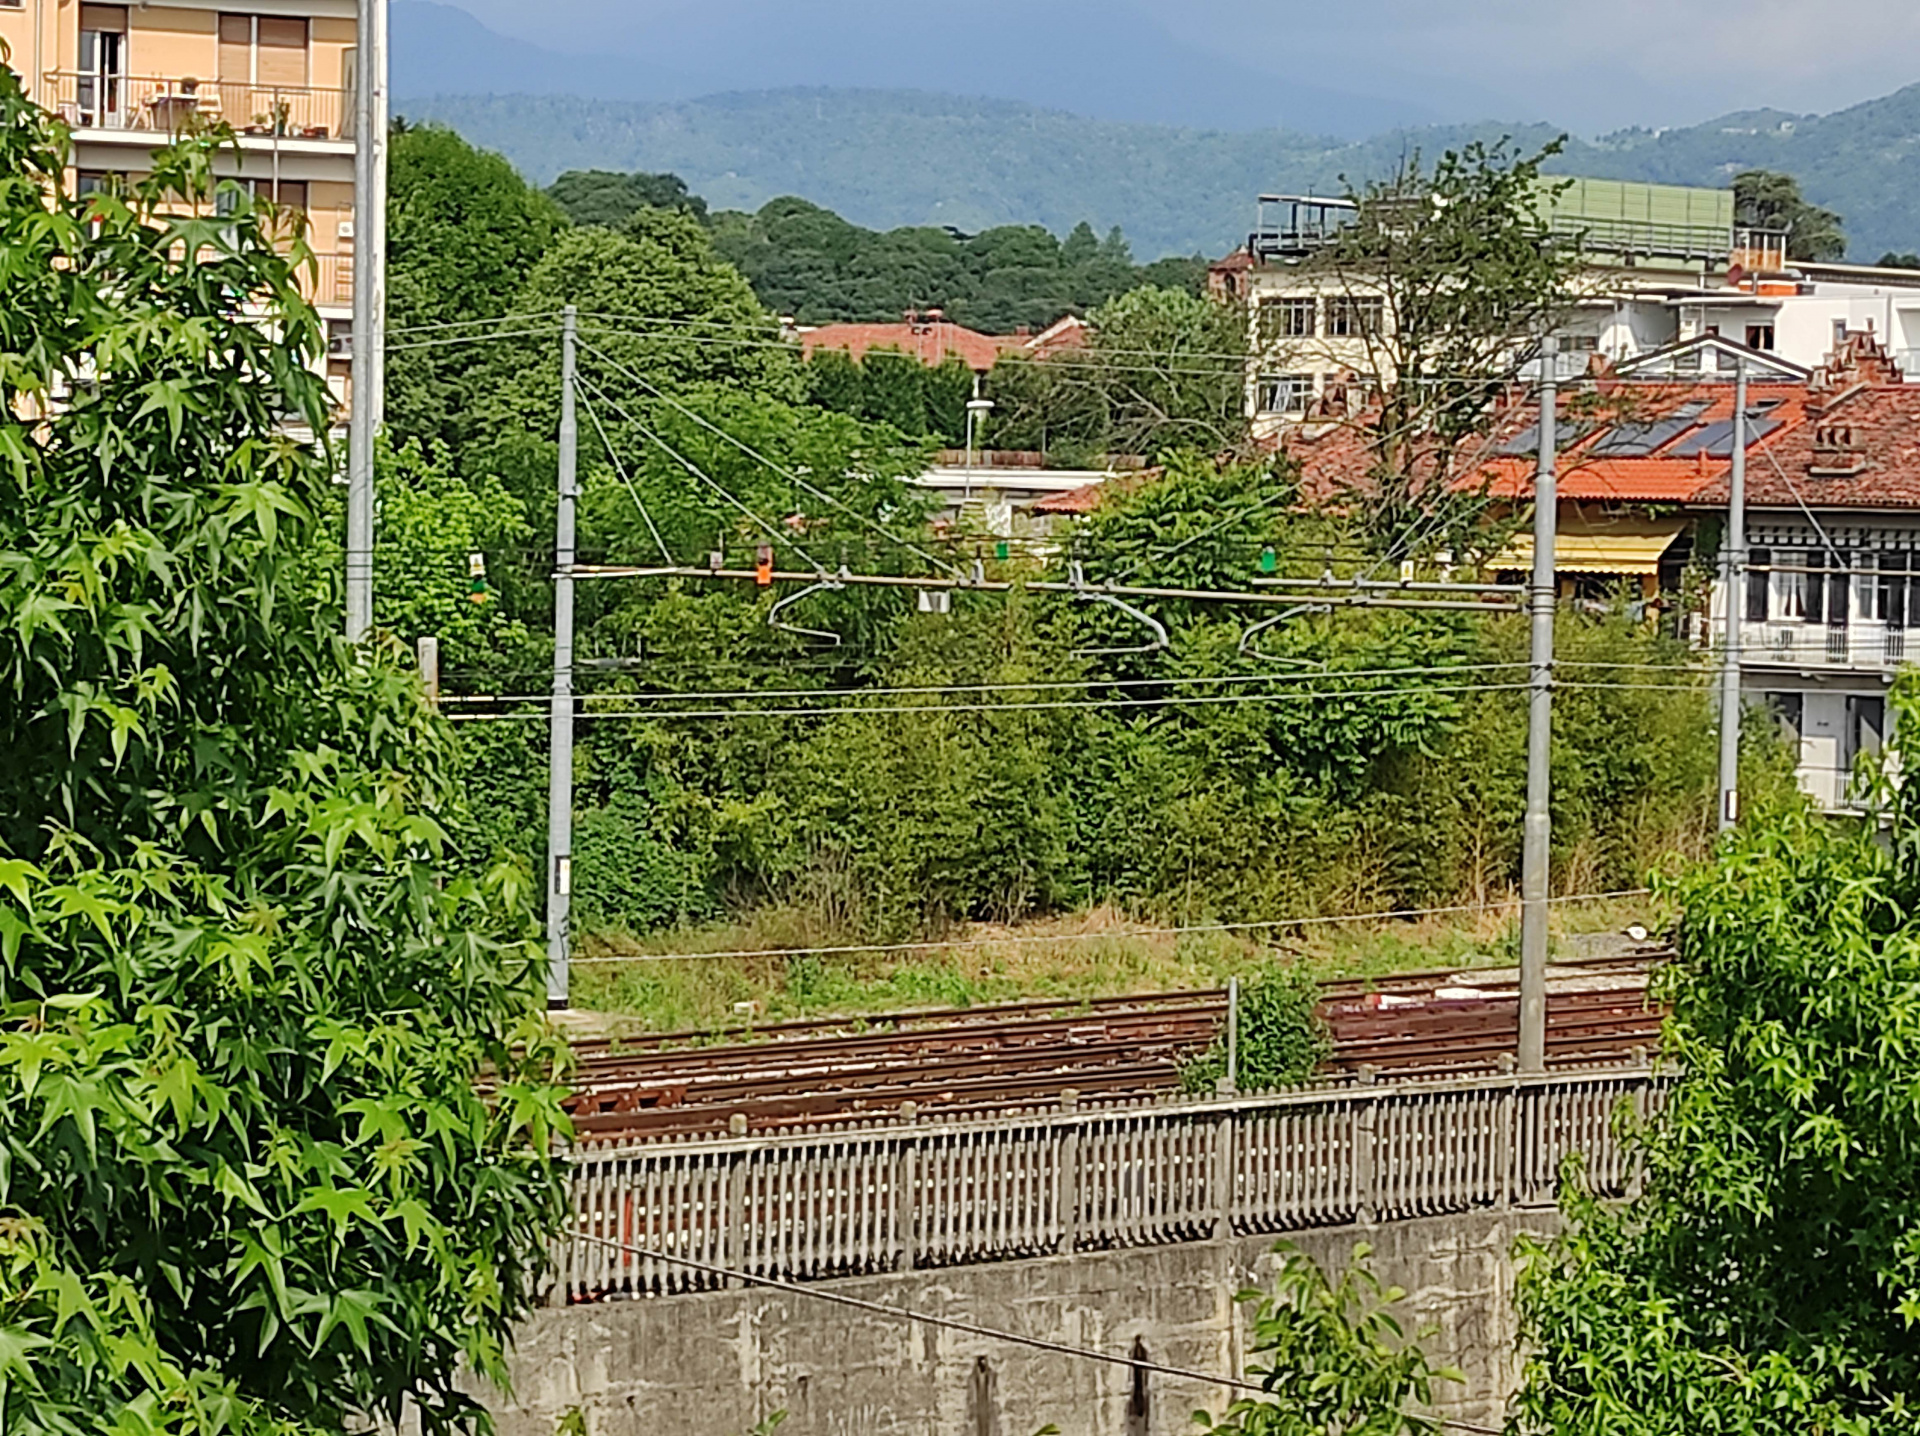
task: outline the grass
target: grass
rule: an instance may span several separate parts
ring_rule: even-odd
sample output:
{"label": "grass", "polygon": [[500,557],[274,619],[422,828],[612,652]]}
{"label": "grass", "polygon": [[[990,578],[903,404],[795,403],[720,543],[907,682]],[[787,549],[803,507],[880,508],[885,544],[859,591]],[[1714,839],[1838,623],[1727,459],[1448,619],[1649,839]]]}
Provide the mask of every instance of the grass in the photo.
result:
{"label": "grass", "polygon": [[[598,1015],[586,1025],[612,1035],[675,1031],[716,1032],[745,1025],[812,1018],[875,1016],[912,1009],[966,1007],[1040,998],[1065,1001],[1224,985],[1230,976],[1250,976],[1277,958],[1308,963],[1321,980],[1370,977],[1423,969],[1511,965],[1518,960],[1518,907],[1511,904],[1485,910],[1398,920],[1315,925],[1250,932],[1142,933],[1140,924],[1109,908],[1012,926],[974,925],[943,944],[912,944],[884,951],[778,957],[731,955],[775,948],[833,946],[794,915],[773,911],[739,923],[639,938],[624,934],[586,934],[578,945],[573,1000]],[[1552,922],[1557,951],[1578,933],[1618,932],[1634,921],[1657,929],[1662,917],[1646,898],[1555,905]]]}

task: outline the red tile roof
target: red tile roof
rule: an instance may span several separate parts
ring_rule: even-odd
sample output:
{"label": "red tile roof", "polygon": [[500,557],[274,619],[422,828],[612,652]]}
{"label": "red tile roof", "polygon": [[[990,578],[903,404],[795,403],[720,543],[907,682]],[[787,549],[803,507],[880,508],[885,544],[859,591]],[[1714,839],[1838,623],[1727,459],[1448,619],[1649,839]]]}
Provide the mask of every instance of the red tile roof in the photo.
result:
{"label": "red tile roof", "polygon": [[844,351],[857,360],[872,350],[893,350],[915,357],[928,366],[938,366],[949,354],[958,356],[977,372],[987,373],[1004,353],[1019,353],[1038,359],[1085,347],[1090,326],[1071,313],[1036,334],[988,335],[938,318],[896,323],[836,323],[802,331],[800,337],[804,356],[810,357],[821,349]]}
{"label": "red tile roof", "polygon": [[943,320],[933,321],[863,324],[855,323],[827,325],[801,332],[802,353],[810,358],[819,349],[843,350],[857,360],[872,350],[894,350],[914,357],[930,367],[942,363],[948,354],[956,354],[978,373],[990,370],[1008,344],[1024,341],[1000,339]]}
{"label": "red tile roof", "polygon": [[[1747,503],[1768,508],[1920,509],[1920,384],[1859,385],[1840,392],[1799,425],[1767,446],[1759,461],[1750,458],[1747,471]],[[1728,502],[1728,482],[1724,471],[1694,494],[1696,504],[1719,505]]]}

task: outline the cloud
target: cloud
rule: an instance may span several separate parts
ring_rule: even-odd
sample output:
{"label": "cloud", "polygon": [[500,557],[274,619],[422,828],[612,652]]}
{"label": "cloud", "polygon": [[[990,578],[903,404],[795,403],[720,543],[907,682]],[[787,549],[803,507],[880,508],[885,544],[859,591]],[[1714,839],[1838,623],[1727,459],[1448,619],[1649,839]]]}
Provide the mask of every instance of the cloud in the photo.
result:
{"label": "cloud", "polygon": [[1549,118],[1583,127],[1694,122],[1731,109],[1769,107],[1807,111],[1840,108],[1920,80],[1920,9],[1910,0],[1752,0],[1732,10],[1719,0],[1618,0],[1604,8],[1569,0],[1353,0],[1337,6],[1300,0],[1141,0],[1171,31],[1280,74],[1308,65],[1325,83],[1331,65],[1397,72],[1465,119],[1495,113],[1483,101],[1504,100],[1516,118]]}
{"label": "cloud", "polygon": [[[1606,8],[1576,0],[1102,0],[1116,21],[1143,20],[1240,71],[1266,72],[1278,84],[1391,97],[1449,119],[1550,120],[1587,133],[1624,126],[1688,124],[1732,110],[1767,107],[1809,112],[1841,108],[1920,80],[1920,5],[1911,0],[1751,0],[1731,9],[1721,0],[1616,0]],[[1064,40],[1052,20],[1083,9],[1085,0],[1023,0],[1029,28],[1048,42],[1022,52],[1018,25],[993,21],[994,43],[956,55],[950,32],[956,13],[944,0],[778,0],[787,24],[768,25],[767,0],[549,0],[530,8],[517,0],[456,0],[496,29],[563,51],[618,53],[685,65],[714,88],[782,83],[911,83],[917,64],[941,87],[1007,94],[1012,75],[1026,75],[1043,92],[1047,77],[1101,43],[1075,16]],[[794,44],[788,32],[794,23],[818,40]]]}

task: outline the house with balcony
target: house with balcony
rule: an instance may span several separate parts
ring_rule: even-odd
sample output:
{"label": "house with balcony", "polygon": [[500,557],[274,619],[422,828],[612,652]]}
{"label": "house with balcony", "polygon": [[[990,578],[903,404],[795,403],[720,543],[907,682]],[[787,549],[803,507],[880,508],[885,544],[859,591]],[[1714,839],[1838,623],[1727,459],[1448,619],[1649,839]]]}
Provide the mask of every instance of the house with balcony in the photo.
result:
{"label": "house with balcony", "polygon": [[[1887,693],[1896,672],[1920,652],[1906,632],[1920,622],[1920,384],[1907,383],[1894,356],[1873,335],[1850,335],[1808,383],[1804,421],[1787,426],[1747,466],[1749,574],[1738,612],[1744,692],[1770,709],[1798,746],[1801,785],[1829,812],[1853,806],[1852,778],[1859,755],[1879,749],[1888,732]],[[1725,513],[1729,481],[1721,474],[1694,494],[1692,507],[1698,514]],[[1728,596],[1716,590],[1712,617],[1717,631],[1725,632]]]}
{"label": "house with balcony", "polygon": [[73,0],[0,0],[0,41],[33,100],[71,126],[73,185],[81,192],[145,172],[151,152],[197,122],[221,122],[231,127],[238,143],[217,165],[223,176],[306,216],[308,241],[318,260],[307,289],[329,331],[327,378],[343,407],[347,400],[352,301],[356,0],[256,0],[252,9],[170,0],[141,0],[132,4],[77,3]]}

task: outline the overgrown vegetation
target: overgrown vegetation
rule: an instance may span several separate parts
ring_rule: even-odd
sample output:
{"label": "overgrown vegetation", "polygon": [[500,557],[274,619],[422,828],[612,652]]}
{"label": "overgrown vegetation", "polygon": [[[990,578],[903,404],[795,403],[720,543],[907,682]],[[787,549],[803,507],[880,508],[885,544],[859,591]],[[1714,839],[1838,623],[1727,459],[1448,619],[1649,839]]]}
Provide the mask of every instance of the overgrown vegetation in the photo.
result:
{"label": "overgrown vegetation", "polygon": [[[1711,867],[1680,880],[1679,960],[1669,969],[1667,1046],[1677,1083],[1645,1138],[1644,1193],[1619,1208],[1585,1198],[1574,1171],[1564,1201],[1571,1227],[1560,1241],[1534,1246],[1520,1291],[1528,1360],[1517,1429],[1560,1436],[1773,1432],[1900,1433],[1919,1430],[1920,1349],[1913,1337],[1920,1310],[1920,1202],[1913,1179],[1920,1137],[1911,1090],[1920,1036],[1912,995],[1920,981],[1920,792],[1881,782],[1877,795],[1887,824],[1829,825],[1794,807],[1753,812]],[[1896,734],[1920,721],[1920,695],[1910,674],[1895,683]]]}
{"label": "overgrown vegetation", "polygon": [[[937,428],[927,409],[850,398],[822,407],[824,369],[809,370],[694,216],[648,207],[617,229],[563,230],[537,255],[498,312],[527,315],[464,362],[477,399],[467,428],[425,415],[400,434],[384,532],[410,562],[382,572],[381,619],[408,636],[442,625],[471,798],[494,841],[526,851],[544,831],[544,690],[560,305],[582,309],[582,551],[595,563],[752,567],[764,547],[780,569],[818,574],[823,584],[767,621],[796,583],[759,591],[687,578],[583,584],[578,615],[584,716],[577,748],[576,922],[591,954],[942,941],[978,924],[1028,924],[1101,909],[1173,926],[1501,899],[1517,876],[1523,785],[1525,623],[1511,616],[1421,612],[1299,613],[1248,641],[1245,613],[1180,598],[1141,601],[1169,638],[1154,649],[1142,623],[1085,594],[958,592],[948,612],[922,611],[909,591],[833,586],[837,570],[904,575],[980,570],[995,580],[1147,581],[1173,588],[1243,588],[1266,571],[1371,573],[1388,560],[1377,526],[1303,508],[1297,473],[1272,455],[1240,459],[1239,374],[1182,363],[1245,336],[1232,311],[1173,290],[1137,290],[1102,311],[1089,363],[1031,408],[1090,448],[1138,446],[1159,458],[1049,550],[936,522],[923,492],[899,481],[923,468]],[[1557,701],[1555,863],[1564,892],[1636,887],[1657,862],[1707,852],[1716,766],[1704,684],[1685,645],[1621,611],[1563,617],[1560,644],[1570,678]],[[588,983],[582,991],[711,1019],[719,995],[805,1010],[827,989],[908,1002],[914,963],[882,958],[807,974],[742,968],[706,985],[644,969]],[[942,960],[923,990],[985,993],[1003,979]],[[489,574],[482,605],[458,600],[476,544]],[[1777,754],[1758,742],[1753,782],[1784,782]],[[1000,387],[1003,443],[1024,420]],[[407,205],[444,203],[432,189],[408,191]]]}
{"label": "overgrown vegetation", "polygon": [[469,1429],[480,1413],[460,1374],[501,1377],[510,1329],[529,1311],[562,1210],[558,1053],[543,1018],[524,867],[494,860],[456,797],[454,744],[393,651],[349,649],[339,637],[339,595],[310,568],[330,467],[282,421],[326,432],[327,400],[312,367],[325,339],[296,282],[306,251],[297,220],[214,178],[218,134],[157,152],[150,174],[114,191],[74,196],[65,128],[29,104],[13,71],[0,71],[0,465],[0,1115],[0,1427],[25,1435],[294,1436],[412,1418],[429,1434]]}
{"label": "overgrown vegetation", "polygon": [[[1238,1091],[1257,1092],[1297,1084],[1310,1078],[1332,1053],[1331,1037],[1316,1008],[1320,997],[1318,976],[1301,964],[1270,965],[1241,986],[1235,1036],[1233,1083]],[[1181,1070],[1182,1088],[1190,1092],[1212,1092],[1229,1073],[1225,1034]]]}
{"label": "overgrown vegetation", "polygon": [[1465,1381],[1459,1370],[1434,1366],[1419,1345],[1437,1329],[1405,1330],[1391,1309],[1408,1295],[1402,1288],[1384,1286],[1370,1269],[1371,1247],[1357,1243],[1337,1283],[1329,1280],[1317,1263],[1287,1242],[1274,1248],[1279,1260],[1272,1291],[1242,1290],[1235,1300],[1253,1307],[1250,1376],[1259,1377],[1265,1394],[1236,1399],[1218,1419],[1204,1410],[1194,1413],[1193,1421],[1205,1436],[1440,1436],[1448,1424],[1427,1413],[1439,1384]]}

